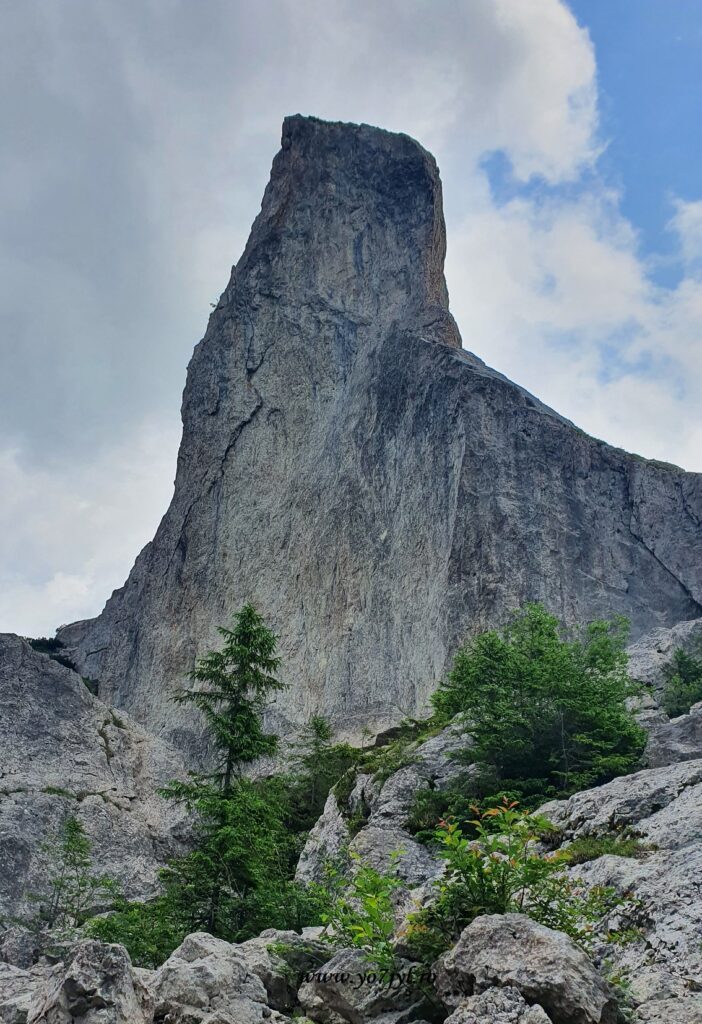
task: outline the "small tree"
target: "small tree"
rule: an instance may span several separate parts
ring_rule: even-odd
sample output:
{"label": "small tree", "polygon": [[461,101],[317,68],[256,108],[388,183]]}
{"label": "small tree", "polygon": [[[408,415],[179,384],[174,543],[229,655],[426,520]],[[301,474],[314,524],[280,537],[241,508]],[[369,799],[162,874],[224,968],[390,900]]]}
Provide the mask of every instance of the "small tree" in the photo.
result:
{"label": "small tree", "polygon": [[488,631],[468,643],[457,653],[451,673],[432,699],[440,716],[464,715],[467,731],[474,741],[473,758],[496,766],[505,789],[515,784],[514,789],[539,796],[562,794],[602,782],[636,768],[646,737],[627,708],[626,699],[638,690],[628,678],[625,646],[628,626],[624,620],[591,623],[581,635],[571,639],[563,637],[558,620],[539,605],[529,605],[502,631]]}
{"label": "small tree", "polygon": [[359,751],[345,743],[334,743],[332,728],[323,716],[314,715],[302,730],[299,739],[293,746],[293,755],[291,759],[292,774],[288,781],[288,796],[289,822],[294,831],[309,831],[321,813],[330,789],[359,758]]}
{"label": "small tree", "polygon": [[674,653],[672,661],[664,671],[665,685],[663,696],[663,708],[670,718],[687,713],[694,704],[702,700],[702,657],[695,656],[679,648]]}
{"label": "small tree", "polygon": [[519,810],[514,802],[504,801],[502,805],[482,812],[475,806],[474,839],[467,837],[457,823],[449,820],[440,822],[436,832],[439,853],[446,860],[446,874],[434,883],[436,899],[412,917],[405,938],[417,956],[431,961],[456,941],[465,927],[478,916],[489,914],[524,913],[540,923],[565,933],[583,946],[590,944],[592,925],[621,902],[611,888],[596,887],[586,890],[577,880],[567,877],[564,868],[569,861],[566,852],[542,856],[535,843],[554,827],[545,819]]}
{"label": "small tree", "polygon": [[395,915],[394,892],[404,884],[397,874],[397,866],[403,851],[397,851],[392,854],[389,872],[382,873],[363,861],[358,854],[350,854],[355,869],[349,880],[331,863],[327,864],[327,884],[322,889],[327,907],[320,917],[329,931],[329,937],[335,945],[353,947],[361,951],[366,962],[377,967],[381,974],[390,975],[395,969],[397,958],[394,947]]}
{"label": "small tree", "polygon": [[276,751],[277,736],[263,732],[262,716],[272,694],[285,688],[275,675],[280,663],[276,653],[276,637],[253,606],[247,604],[234,616],[234,629],[219,627],[219,633],[224,639],[223,649],[208,654],[198,662],[190,677],[205,686],[196,689],[182,690],[172,698],[178,703],[194,705],[205,715],[210,735],[221,755],[213,776],[223,794],[230,791],[234,777],[240,775],[242,767]]}
{"label": "small tree", "polygon": [[33,924],[37,930],[47,932],[54,942],[72,937],[97,910],[103,910],[110,907],[117,896],[116,884],[113,880],[94,874],[92,868],[91,844],[80,821],[70,815],[63,822],[58,836],[51,842],[44,845],[43,850],[51,857],[44,890],[41,894],[32,894],[31,899],[38,907],[38,912]]}

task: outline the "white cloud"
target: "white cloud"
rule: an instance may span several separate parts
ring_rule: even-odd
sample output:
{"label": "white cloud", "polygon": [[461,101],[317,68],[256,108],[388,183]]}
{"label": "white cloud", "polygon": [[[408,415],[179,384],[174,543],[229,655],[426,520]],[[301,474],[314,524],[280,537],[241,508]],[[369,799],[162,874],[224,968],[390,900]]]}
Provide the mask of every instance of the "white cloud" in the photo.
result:
{"label": "white cloud", "polygon": [[138,551],[151,538],[172,493],[174,454],[177,441],[177,423],[146,422],[86,463],[57,465],[42,469],[24,463],[17,449],[0,450],[0,492],[4,496],[0,509],[0,630],[29,635],[52,634],[59,624],[96,614],[114,588],[122,585]]}
{"label": "white cloud", "polygon": [[[652,281],[630,224],[620,214],[616,196],[595,180],[586,193],[573,200],[555,199],[547,203],[516,200],[498,207],[485,195],[482,204],[453,235],[448,271],[452,305],[466,345],[592,434],[621,447],[692,469],[702,469],[697,398],[702,391],[702,281],[688,275],[674,288],[661,288]],[[682,255],[689,261],[695,221],[686,208]]]}
{"label": "white cloud", "polygon": [[688,269],[699,274],[702,270],[702,200],[687,202],[677,197],[673,201],[675,212],[668,225],[678,236],[682,256]]}

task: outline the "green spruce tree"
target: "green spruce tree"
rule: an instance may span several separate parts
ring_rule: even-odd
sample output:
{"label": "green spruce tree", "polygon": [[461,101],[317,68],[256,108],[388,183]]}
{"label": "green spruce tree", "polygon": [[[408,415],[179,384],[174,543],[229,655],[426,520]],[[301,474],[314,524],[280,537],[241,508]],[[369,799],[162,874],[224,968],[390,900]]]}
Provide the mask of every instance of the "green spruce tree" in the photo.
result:
{"label": "green spruce tree", "polygon": [[224,644],[221,650],[209,653],[198,662],[190,678],[201,686],[179,691],[173,698],[176,703],[193,705],[201,711],[206,719],[209,735],[219,753],[218,762],[211,777],[223,794],[228,794],[245,766],[275,751],[278,737],[264,732],[262,716],[273,694],[285,688],[275,675],[281,663],[276,651],[277,639],[252,604],[247,604],[235,615],[233,629],[219,628]]}

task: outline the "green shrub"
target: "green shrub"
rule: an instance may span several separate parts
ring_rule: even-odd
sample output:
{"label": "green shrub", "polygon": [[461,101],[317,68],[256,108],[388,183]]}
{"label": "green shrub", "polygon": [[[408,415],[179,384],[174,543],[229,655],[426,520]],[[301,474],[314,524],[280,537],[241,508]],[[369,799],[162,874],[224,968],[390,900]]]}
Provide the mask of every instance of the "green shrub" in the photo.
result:
{"label": "green shrub", "polygon": [[460,777],[445,789],[423,789],[416,792],[404,826],[419,841],[428,845],[435,844],[437,822],[441,820],[454,820],[467,836],[474,836],[475,805],[479,804],[485,809],[502,804],[504,799],[511,801],[517,798],[517,792],[501,790],[495,771],[484,765],[484,769],[480,774],[472,773],[466,777]]}
{"label": "green shrub", "polygon": [[119,897],[116,882],[106,876],[94,873],[92,862],[92,845],[80,821],[71,815],[62,822],[59,832],[42,846],[42,851],[50,858],[42,889],[38,892],[28,894],[28,898],[37,908],[35,916],[30,920],[22,922],[41,937],[41,944],[46,952],[55,945],[74,939],[92,915],[110,908]]}
{"label": "green shrub", "polygon": [[560,854],[540,855],[533,844],[553,827],[545,819],[517,809],[514,803],[505,802],[480,813],[476,807],[473,825],[477,840],[468,839],[456,822],[441,822],[437,831],[440,852],[447,862],[447,875],[437,883],[437,899],[415,915],[404,939],[416,955],[429,962],[452,945],[471,921],[484,914],[524,913],[543,924],[566,933],[581,945],[587,945],[592,924],[618,903],[613,890],[598,888],[587,891],[563,872],[565,858]]}
{"label": "green shrub", "polygon": [[613,835],[606,836],[587,836],[576,839],[561,851],[568,864],[575,865],[591,861],[605,855],[615,855],[630,858],[637,858],[643,856],[649,847],[644,846],[639,838]]}
{"label": "green shrub", "polygon": [[314,716],[302,732],[300,739],[294,746],[290,772],[286,775],[288,818],[288,825],[294,832],[307,832],[315,823],[321,814],[330,790],[347,774],[352,789],[353,769],[361,757],[361,751],[345,743],[334,743],[331,727],[322,716]]}
{"label": "green shrub", "polygon": [[626,706],[626,699],[638,691],[627,675],[626,621],[592,622],[580,636],[571,639],[563,638],[558,620],[538,605],[527,606],[504,630],[483,632],[457,653],[451,673],[432,698],[437,713],[447,718],[462,714],[474,745],[473,758],[497,766],[502,788],[516,791],[535,805],[546,796],[560,796],[607,781],[637,768],[647,738]]}
{"label": "green shrub", "polygon": [[183,907],[176,901],[171,901],[167,895],[146,903],[118,900],[113,913],[103,917],[96,917],[89,921],[84,929],[86,935],[108,943],[117,943],[125,946],[135,966],[154,969],[161,965],[188,934],[188,921]]}
{"label": "green shrub", "polygon": [[665,683],[663,695],[663,707],[666,713],[671,719],[687,713],[693,705],[702,700],[702,658],[693,656],[678,648],[674,653],[671,664],[664,670]]}
{"label": "green shrub", "polygon": [[65,648],[65,644],[56,638],[39,637],[41,638],[26,638],[31,647],[37,652],[48,655],[51,659],[64,666],[74,671],[78,671],[74,661],[60,652]]}
{"label": "green shrub", "polygon": [[350,881],[329,867],[327,888],[323,891],[329,907],[322,915],[322,921],[330,930],[334,944],[340,946],[351,946],[362,951],[365,960],[376,967],[381,974],[392,974],[396,965],[396,956],[394,948],[394,907],[392,899],[393,892],[403,884],[396,874],[396,863],[401,853],[397,852],[393,856],[390,872],[382,873],[363,863],[357,853],[350,856],[357,867]]}

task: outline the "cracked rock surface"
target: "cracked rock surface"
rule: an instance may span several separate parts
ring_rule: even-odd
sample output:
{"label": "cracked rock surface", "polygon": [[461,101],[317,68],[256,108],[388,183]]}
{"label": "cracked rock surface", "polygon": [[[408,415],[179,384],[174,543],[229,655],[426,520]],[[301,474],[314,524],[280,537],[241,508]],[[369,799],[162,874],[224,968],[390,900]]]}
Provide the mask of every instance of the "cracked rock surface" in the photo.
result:
{"label": "cracked rock surface", "polygon": [[195,755],[203,749],[198,730],[168,698],[198,657],[218,642],[217,629],[247,600],[253,601],[278,633],[288,691],[281,695],[271,722],[283,733],[316,713],[325,715],[340,733],[357,738],[364,726],[377,731],[422,708],[464,635],[500,623],[525,600],[541,600],[568,622],[624,614],[632,620],[633,635],[702,615],[702,477],[626,454],[594,440],[462,348],[443,279],[445,235],[439,174],[433,158],[410,138],[374,128],[287,117],[260,214],[190,363],[182,408],[183,428],[173,499],[152,542],[141,552],[125,586],[113,594],[100,617],[59,631],[83,673],[100,681],[104,698]]}
{"label": "cracked rock surface", "polygon": [[186,830],[182,812],[155,792],[169,780],[185,774],[179,753],[149,734],[122,712],[117,714],[90,693],[78,674],[32,649],[23,639],[11,634],[0,634],[0,864],[0,913],[11,915],[28,909],[21,899],[23,892],[41,893],[47,855],[41,848],[69,815],[79,818],[93,844],[94,872],[109,875],[119,880],[127,896],[145,896],[155,891],[157,871],[169,854],[179,850],[179,835]]}

